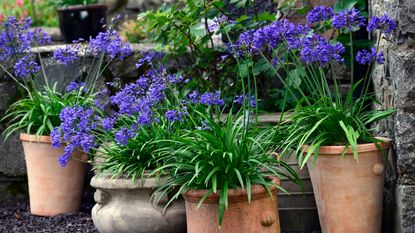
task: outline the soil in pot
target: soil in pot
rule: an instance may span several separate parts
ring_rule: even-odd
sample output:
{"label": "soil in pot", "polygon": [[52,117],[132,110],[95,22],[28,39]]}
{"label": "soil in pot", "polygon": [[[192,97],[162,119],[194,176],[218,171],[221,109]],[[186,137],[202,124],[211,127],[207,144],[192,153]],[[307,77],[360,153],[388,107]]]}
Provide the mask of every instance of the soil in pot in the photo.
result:
{"label": "soil in pot", "polygon": [[[242,189],[230,189],[228,196],[229,207],[225,212],[222,225],[219,227],[218,219],[219,217],[219,193],[210,195],[206,198],[201,206],[197,209],[198,203],[208,190],[190,190],[183,195],[185,199],[186,206],[187,226],[188,233],[217,233],[215,232],[228,233],[240,232],[249,233],[280,233],[280,226],[278,209],[277,190],[274,186],[272,190],[272,197],[263,186],[257,185],[252,185],[252,198],[250,204],[248,201],[246,190]],[[278,184],[281,182],[277,179],[273,180]]]}
{"label": "soil in pot", "polygon": [[86,155],[78,151],[73,153],[72,158],[67,165],[63,168],[59,165],[58,160],[59,156],[63,154],[63,147],[57,149],[51,148],[51,139],[47,136],[36,137],[35,135],[21,134],[20,138],[22,142],[25,155],[27,170],[31,213],[35,215],[44,216],[52,216],[64,213],[71,213],[79,210],[82,198],[87,164],[81,161],[86,159]]}
{"label": "soil in pot", "polygon": [[[345,147],[341,146],[327,146],[321,147],[316,165],[309,159],[308,166],[318,209],[320,221],[323,233],[379,233],[381,230],[383,190],[385,175],[385,157],[374,143],[362,144],[358,146],[358,162],[354,158],[350,148],[343,157],[340,156]],[[386,154],[390,146],[390,139],[382,139],[386,141],[380,145],[384,148]]]}

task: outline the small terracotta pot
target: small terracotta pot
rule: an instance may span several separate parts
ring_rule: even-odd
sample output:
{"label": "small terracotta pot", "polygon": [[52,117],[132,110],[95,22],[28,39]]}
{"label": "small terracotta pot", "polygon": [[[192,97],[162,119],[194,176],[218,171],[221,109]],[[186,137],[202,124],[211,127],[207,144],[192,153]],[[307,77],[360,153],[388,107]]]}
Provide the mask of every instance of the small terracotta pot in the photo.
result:
{"label": "small terracotta pot", "polygon": [[63,147],[57,149],[51,148],[51,138],[47,136],[36,137],[35,135],[21,134],[20,138],[22,142],[25,155],[27,170],[31,213],[35,215],[44,216],[53,216],[62,213],[69,213],[78,211],[81,203],[83,192],[86,169],[86,163],[77,160],[86,160],[86,154],[79,152],[74,152],[71,159],[67,165],[63,168],[59,165],[58,160],[59,156],[63,153]]}
{"label": "small terracotta pot", "polygon": [[[219,193],[209,195],[198,210],[196,205],[208,190],[190,190],[183,194],[185,201],[186,209],[187,227],[188,233],[217,233],[215,232],[228,233],[240,232],[247,233],[280,233],[280,226],[278,208],[277,194],[278,190],[274,187],[272,189],[272,197],[262,185],[253,185],[251,188],[252,192],[251,203],[248,203],[247,192],[243,189],[230,189],[228,195],[229,208],[225,211],[222,225],[219,227],[218,221],[219,215]],[[273,181],[280,186],[280,181],[274,177]]]}
{"label": "small terracotta pot", "polygon": [[[318,209],[320,222],[323,233],[377,233],[381,232],[383,190],[385,173],[385,159],[383,154],[374,143],[358,145],[358,162],[354,158],[350,147],[343,158],[340,156],[345,146],[321,146],[316,165],[310,159],[307,163],[312,183]],[[380,138],[386,142],[380,144],[387,153],[390,146],[390,139]]]}

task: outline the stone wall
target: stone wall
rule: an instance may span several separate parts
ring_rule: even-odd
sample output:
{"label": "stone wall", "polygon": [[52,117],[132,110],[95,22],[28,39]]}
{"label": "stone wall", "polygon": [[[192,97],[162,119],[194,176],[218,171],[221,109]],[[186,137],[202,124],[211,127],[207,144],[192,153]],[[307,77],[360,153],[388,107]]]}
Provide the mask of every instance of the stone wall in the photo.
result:
{"label": "stone wall", "polygon": [[370,5],[371,9],[371,14],[379,16],[386,13],[396,19],[399,25],[399,31],[390,38],[382,38],[380,42],[381,47],[385,53],[386,59],[385,65],[376,67],[374,78],[374,86],[378,97],[385,106],[392,106],[398,110],[392,120],[379,124],[377,129],[381,132],[384,132],[394,139],[392,157],[391,155],[390,160],[385,189],[385,207],[384,224],[386,232],[407,233],[415,233],[415,1],[411,0],[372,0]]}
{"label": "stone wall", "polygon": [[[3,136],[0,136],[0,204],[5,201],[20,199],[26,198],[26,193],[27,187],[25,174],[26,174],[25,160],[24,160],[22,147],[17,135],[12,135],[6,142]],[[11,81],[0,81],[0,117],[1,119],[10,104],[16,99],[17,93],[16,85]],[[5,126],[3,123],[0,123],[0,134],[2,133]]]}

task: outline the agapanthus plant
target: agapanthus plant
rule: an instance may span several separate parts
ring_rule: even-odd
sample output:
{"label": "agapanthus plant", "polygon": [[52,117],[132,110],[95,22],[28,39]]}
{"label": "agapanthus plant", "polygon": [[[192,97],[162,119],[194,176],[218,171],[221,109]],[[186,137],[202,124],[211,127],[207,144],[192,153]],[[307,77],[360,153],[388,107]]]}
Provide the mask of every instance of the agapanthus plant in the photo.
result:
{"label": "agapanthus plant", "polygon": [[54,51],[53,57],[57,63],[66,65],[77,63],[82,72],[81,77],[73,77],[75,81],[67,83],[53,83],[49,79],[37,47],[50,43],[50,37],[43,31],[36,29],[32,30],[30,26],[31,22],[30,18],[18,20],[12,16],[0,24],[0,67],[6,72],[5,78],[15,80],[23,97],[11,106],[2,120],[9,124],[5,131],[6,138],[15,132],[23,131],[29,134],[44,135],[49,135],[54,128],[60,125],[61,121],[59,117],[61,110],[68,106],[94,106],[93,98],[100,94],[95,87],[97,81],[111,62],[116,59],[122,59],[131,54],[130,44],[123,42],[110,26],[108,30],[91,39],[91,43],[87,44],[80,40],[71,46],[65,46]]}
{"label": "agapanthus plant", "polygon": [[134,179],[143,175],[144,171],[153,167],[152,163],[154,147],[151,143],[155,140],[170,138],[177,131],[177,122],[181,121],[185,114],[179,110],[172,109],[177,100],[173,99],[169,95],[171,88],[180,86],[185,80],[178,74],[168,74],[166,68],[159,63],[158,59],[161,55],[157,53],[150,52],[144,54],[143,58],[139,59],[137,66],[145,64],[152,68],[139,77],[135,82],[127,84],[120,90],[110,97],[110,104],[114,110],[110,115],[106,115],[98,108],[93,108],[86,106],[67,106],[60,115],[62,124],[53,131],[52,138],[54,147],[60,147],[62,143],[66,143],[64,154],[59,158],[60,165],[65,166],[70,156],[74,150],[81,150],[86,153],[103,155],[95,164],[101,172],[113,176],[126,175]]}
{"label": "agapanthus plant", "polygon": [[[396,26],[395,22],[386,15],[379,17],[372,17],[367,24],[366,19],[354,8],[348,9],[335,13],[332,8],[320,6],[308,13],[307,19],[312,26],[291,23],[287,20],[277,21],[263,27],[243,33],[236,42],[230,45],[230,49],[237,58],[254,61],[258,57],[265,59],[273,67],[274,73],[298,102],[297,106],[288,122],[286,139],[282,142],[284,153],[293,148],[296,150],[300,165],[304,166],[313,153],[316,160],[320,146],[328,145],[344,145],[352,148],[355,158],[358,159],[357,148],[357,143],[379,142],[371,131],[371,124],[392,114],[395,109],[387,109],[367,110],[371,103],[376,102],[373,94],[369,92],[372,71],[376,64],[383,64],[385,59],[383,52],[379,51],[379,44],[368,50],[362,50],[353,55],[353,34],[366,24],[369,32],[378,32],[378,37],[392,33]],[[340,80],[333,68],[334,63],[344,63],[345,46],[336,40],[337,36],[343,33],[350,34],[351,69],[350,89],[345,97],[342,93]],[[354,60],[360,65],[369,65],[367,75],[358,79],[353,76],[354,72]],[[303,151],[306,145],[310,148],[305,156]],[[293,94],[295,91],[301,93],[301,99]],[[363,90],[361,93],[357,93],[356,88]]]}
{"label": "agapanthus plant", "polygon": [[[111,103],[116,110],[111,116],[102,116],[98,110],[93,113],[90,108],[68,107],[61,114],[62,125],[54,131],[53,142],[57,147],[66,142],[65,152],[60,159],[61,165],[65,165],[65,161],[75,148],[97,155],[96,168],[99,172],[113,177],[126,176],[134,179],[145,176],[145,170],[151,170],[150,176],[161,176],[160,187],[156,193],[167,193],[175,191],[173,200],[189,189],[208,189],[208,194],[221,192],[220,211],[219,221],[222,223],[224,212],[228,205],[226,197],[230,188],[247,188],[249,201],[251,197],[250,185],[263,184],[268,190],[276,185],[265,177],[270,176],[281,176],[295,177],[295,172],[271,154],[276,138],[274,129],[258,129],[248,116],[253,112],[256,106],[256,98],[251,95],[239,95],[227,104],[220,91],[201,93],[197,90],[188,91],[184,86],[186,78],[179,74],[169,74],[164,66],[154,61],[159,59],[160,54],[150,52],[138,61],[137,66],[147,65],[152,68],[134,82],[126,85],[111,98]],[[230,113],[221,115],[226,108]],[[155,202],[160,195],[155,195]]]}

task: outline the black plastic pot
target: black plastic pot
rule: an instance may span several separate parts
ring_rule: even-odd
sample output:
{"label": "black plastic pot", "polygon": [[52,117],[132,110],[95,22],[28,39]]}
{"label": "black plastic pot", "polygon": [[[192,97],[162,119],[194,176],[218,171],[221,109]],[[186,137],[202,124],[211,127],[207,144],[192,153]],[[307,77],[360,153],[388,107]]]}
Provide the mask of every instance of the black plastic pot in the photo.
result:
{"label": "black plastic pot", "polygon": [[88,41],[91,37],[96,37],[98,33],[104,31],[103,27],[106,23],[106,12],[108,7],[105,5],[95,4],[93,5],[79,5],[63,7],[58,9],[59,22],[60,26],[60,30],[63,38],[66,43],[72,43],[72,41],[77,40],[81,38]]}

